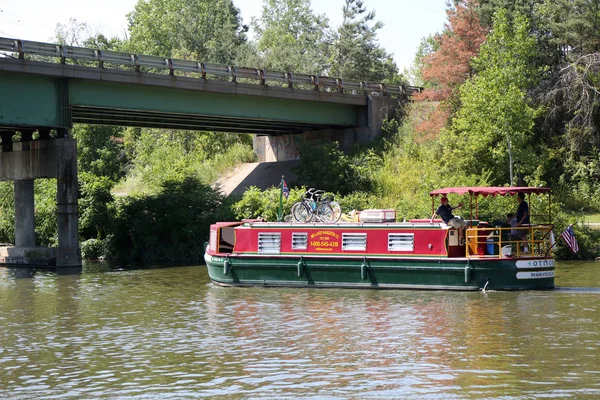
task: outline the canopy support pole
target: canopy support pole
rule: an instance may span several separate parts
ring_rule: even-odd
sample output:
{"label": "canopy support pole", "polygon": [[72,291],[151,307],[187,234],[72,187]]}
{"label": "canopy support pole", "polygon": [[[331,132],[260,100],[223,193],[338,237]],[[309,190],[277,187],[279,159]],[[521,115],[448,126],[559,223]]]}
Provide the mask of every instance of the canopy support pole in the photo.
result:
{"label": "canopy support pole", "polygon": [[473,216],[473,195],[474,194],[470,193],[470,216],[471,224],[472,226]]}

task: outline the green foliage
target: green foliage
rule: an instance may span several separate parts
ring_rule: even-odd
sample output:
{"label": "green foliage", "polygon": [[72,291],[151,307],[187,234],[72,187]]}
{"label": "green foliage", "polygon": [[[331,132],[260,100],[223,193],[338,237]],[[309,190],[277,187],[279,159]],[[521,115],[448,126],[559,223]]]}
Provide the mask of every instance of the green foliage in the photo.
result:
{"label": "green foliage", "polygon": [[182,178],[165,181],[157,194],[133,196],[118,199],[114,233],[111,239],[111,248],[116,259],[127,261],[201,261],[204,252],[203,244],[208,238],[210,224],[220,220],[231,220],[233,217],[228,210],[229,205],[217,191],[202,183],[193,176],[183,176]]}
{"label": "green foliage", "polygon": [[[558,201],[553,196],[552,215],[552,221],[554,225],[554,232],[556,241],[556,245],[554,249],[554,254],[557,259],[595,259],[600,253],[600,231],[591,229],[582,224],[583,218],[575,216],[571,213],[565,212],[565,205]],[[560,235],[570,224],[573,224],[573,228],[578,244],[580,250],[577,254],[573,254]]]}
{"label": "green foliage", "polygon": [[241,162],[252,162],[254,158],[251,145],[250,135],[205,132],[171,131],[150,129],[139,132],[133,140],[133,158],[128,180],[140,183],[139,191],[156,192],[165,181],[174,179],[181,180],[184,176],[193,175],[206,184],[212,184],[224,171]]}
{"label": "green foliage", "polygon": [[126,46],[131,51],[146,54],[169,57],[173,55],[182,58],[231,64],[236,57],[238,49],[246,40],[245,32],[247,28],[242,26],[240,12],[231,0],[139,0],[132,12],[128,14],[130,39]]}
{"label": "green foliage", "polygon": [[422,70],[426,65],[426,59],[429,55],[434,53],[439,49],[440,45],[433,35],[430,35],[422,39],[417,48],[413,62],[406,73],[408,80],[411,85],[421,86],[427,88],[433,87],[430,82],[426,82],[423,78]]}
{"label": "green foliage", "polygon": [[54,247],[58,245],[57,209],[56,199],[57,197],[57,183],[56,179],[36,179],[34,185],[34,201],[35,207],[34,211],[36,242],[37,245],[42,246]]}
{"label": "green foliage", "polygon": [[92,238],[85,240],[81,241],[80,246],[81,250],[82,258],[86,260],[101,260],[105,259],[110,250],[107,246],[107,239],[98,239]]}
{"label": "green foliage", "polygon": [[343,22],[334,35],[330,63],[330,75],[347,79],[374,82],[380,82],[397,79],[398,69],[392,57],[378,42],[377,33],[384,25],[380,21],[375,22],[375,11],[368,12],[362,0],[345,0],[343,8]]}
{"label": "green foliage", "polygon": [[122,128],[106,126],[90,125],[79,124],[74,126],[73,133],[73,137],[77,140],[78,162],[78,168],[79,172],[88,172],[94,175],[107,177],[109,179],[116,182],[124,176],[125,155],[122,143],[123,132]]}
{"label": "green foliage", "polygon": [[91,173],[80,172],[79,177],[81,192],[78,206],[79,214],[79,231],[82,238],[91,238],[104,239],[112,230],[112,224],[115,213],[115,207],[113,195],[110,193],[115,183],[105,176],[98,176]]}
{"label": "green foliage", "polygon": [[14,186],[13,182],[0,182],[0,243],[14,243],[15,238],[14,225],[14,219],[15,215],[14,212],[15,208],[14,201]]}
{"label": "green foliage", "polygon": [[256,51],[259,58],[259,67],[274,71],[287,71],[299,73],[320,74],[324,71],[326,60],[328,29],[328,21],[325,15],[316,15],[310,7],[310,0],[264,0],[261,17],[252,21],[252,26],[257,38],[256,45]]}
{"label": "green foliage", "polygon": [[598,1],[582,0],[549,0],[540,2],[535,9],[537,18],[539,19],[541,28],[548,38],[549,44],[560,50],[563,56],[573,59],[599,50],[600,30],[600,18]]}
{"label": "green foliage", "polygon": [[354,210],[359,211],[372,208],[378,208],[378,197],[371,193],[359,191],[355,191],[344,196],[337,195],[335,199],[340,205],[342,209],[342,212],[347,214]]}
{"label": "green foliage", "polygon": [[116,37],[108,38],[102,34],[96,34],[98,35],[88,37],[87,39],[83,41],[83,47],[99,49],[104,50],[110,50],[119,51],[123,46],[123,41]]}
{"label": "green foliage", "polygon": [[343,195],[358,190],[371,190],[371,183],[369,171],[372,165],[379,162],[377,155],[372,152],[358,154],[352,157],[345,154],[339,147],[337,142],[326,143],[316,146],[311,142],[305,142],[299,147],[300,163],[294,170],[298,177],[297,184],[309,187],[321,188],[325,190]]}
{"label": "green foliage", "polygon": [[[501,11],[505,12],[509,21],[512,21],[514,15],[518,14],[526,16],[530,22],[537,20],[535,14],[536,6],[545,1],[535,0],[478,0],[479,8],[478,8],[481,21],[488,27],[492,28],[494,24],[494,17],[497,12]],[[554,2],[556,0],[550,0]]]}
{"label": "green foliage", "polygon": [[[256,187],[252,186],[245,191],[243,196],[240,200],[233,204],[233,208],[236,218],[241,219],[252,219],[261,218],[266,221],[277,222],[279,207],[279,201],[281,192],[280,188],[272,187],[263,191]],[[291,188],[288,199],[282,198],[282,215],[285,216],[291,214],[291,208],[294,203],[301,200],[307,188],[302,187],[300,188]]]}
{"label": "green foliage", "polygon": [[479,55],[473,62],[478,73],[473,79],[466,82],[460,90],[461,107],[454,117],[451,130],[444,133],[440,141],[440,154],[451,153],[453,157],[447,157],[444,164],[446,170],[457,170],[467,175],[472,174],[489,173],[493,184],[510,183],[510,167],[514,166],[516,174],[523,178],[533,173],[539,164],[539,159],[530,156],[536,153],[535,148],[530,142],[535,119],[539,113],[532,105],[525,92],[538,81],[541,71],[532,61],[536,54],[536,41],[530,34],[527,20],[521,16],[516,15],[514,26],[510,26],[504,11],[498,11],[493,28]]}

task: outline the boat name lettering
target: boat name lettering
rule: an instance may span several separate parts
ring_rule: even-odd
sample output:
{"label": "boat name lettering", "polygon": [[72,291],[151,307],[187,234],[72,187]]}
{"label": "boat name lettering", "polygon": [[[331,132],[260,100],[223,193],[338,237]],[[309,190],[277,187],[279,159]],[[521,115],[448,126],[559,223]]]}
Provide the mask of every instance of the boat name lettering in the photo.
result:
{"label": "boat name lettering", "polygon": [[518,272],[516,275],[517,279],[537,279],[554,278],[554,271],[528,271],[526,272]]}
{"label": "boat name lettering", "polygon": [[554,266],[554,260],[533,260],[532,263],[533,266],[536,267],[550,266]]}
{"label": "boat name lettering", "polygon": [[531,277],[552,277],[554,276],[554,272],[552,271],[542,271],[540,272],[531,272]]}
{"label": "boat name lettering", "polygon": [[312,234],[311,234],[310,238],[313,239],[318,236],[320,240],[330,240],[329,236],[333,236],[334,238],[339,239],[339,234],[336,233],[332,231],[318,231]]}
{"label": "boat name lettering", "polygon": [[535,259],[531,260],[518,260],[516,263],[516,267],[520,269],[535,268],[555,267],[555,263],[553,259],[541,259],[543,260],[538,259]]}

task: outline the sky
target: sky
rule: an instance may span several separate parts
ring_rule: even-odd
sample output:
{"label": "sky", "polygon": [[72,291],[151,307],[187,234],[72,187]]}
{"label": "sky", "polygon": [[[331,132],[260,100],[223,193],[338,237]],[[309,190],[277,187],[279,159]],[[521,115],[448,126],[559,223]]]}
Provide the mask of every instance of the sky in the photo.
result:
{"label": "sky", "polygon": [[[70,18],[75,18],[79,22],[87,22],[91,34],[102,33],[106,36],[125,37],[127,30],[126,14],[133,10],[137,0],[0,0],[0,36],[5,37],[46,42],[52,41],[57,23],[66,24]],[[442,31],[446,18],[446,0],[364,0],[367,8],[376,12],[376,19],[384,23],[384,27],[379,32],[379,42],[388,52],[392,53],[400,71],[410,67],[422,38]],[[336,27],[342,22],[342,6],[345,0],[312,0],[312,8],[316,13],[328,15],[331,27]],[[234,4],[240,9],[244,24],[248,24],[252,17],[260,17],[263,0],[233,0]]]}

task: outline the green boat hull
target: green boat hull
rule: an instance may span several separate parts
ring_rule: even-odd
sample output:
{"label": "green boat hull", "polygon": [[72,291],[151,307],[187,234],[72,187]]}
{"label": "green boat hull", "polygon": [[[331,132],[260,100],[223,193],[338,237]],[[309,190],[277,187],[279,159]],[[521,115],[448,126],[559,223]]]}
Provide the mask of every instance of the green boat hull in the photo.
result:
{"label": "green boat hull", "polygon": [[231,255],[227,257],[213,256],[206,254],[205,259],[211,280],[219,285],[236,286],[308,287],[362,288],[375,289],[420,289],[443,290],[537,290],[554,288],[554,263],[537,260],[541,265],[526,270],[517,268],[515,259],[474,260],[433,258],[429,259],[366,258],[354,257],[342,258],[322,257],[239,256]]}

